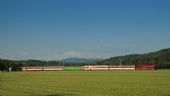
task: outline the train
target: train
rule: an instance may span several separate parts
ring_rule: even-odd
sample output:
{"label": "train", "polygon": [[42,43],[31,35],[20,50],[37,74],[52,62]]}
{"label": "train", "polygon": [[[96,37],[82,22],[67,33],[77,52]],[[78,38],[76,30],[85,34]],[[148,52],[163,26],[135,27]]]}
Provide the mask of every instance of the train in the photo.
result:
{"label": "train", "polygon": [[25,66],[27,67],[22,67],[22,71],[59,71],[63,70],[63,66]]}
{"label": "train", "polygon": [[118,65],[87,65],[83,66],[28,66],[22,67],[22,71],[63,71],[61,70],[66,71],[76,71],[83,70],[87,71],[96,70],[155,70],[155,65],[120,65],[122,66]]}

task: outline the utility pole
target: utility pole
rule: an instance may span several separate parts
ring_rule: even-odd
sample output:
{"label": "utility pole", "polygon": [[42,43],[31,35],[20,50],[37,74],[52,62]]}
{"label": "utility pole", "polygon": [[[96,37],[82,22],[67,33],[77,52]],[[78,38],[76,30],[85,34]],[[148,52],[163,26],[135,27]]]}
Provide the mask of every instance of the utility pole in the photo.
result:
{"label": "utility pole", "polygon": [[64,71],[64,59],[62,62],[63,69]]}
{"label": "utility pole", "polygon": [[24,66],[25,64],[25,70],[23,71],[27,71],[27,64],[25,60],[23,63]]}
{"label": "utility pole", "polygon": [[120,58],[119,61],[119,66],[122,66],[122,58]]}

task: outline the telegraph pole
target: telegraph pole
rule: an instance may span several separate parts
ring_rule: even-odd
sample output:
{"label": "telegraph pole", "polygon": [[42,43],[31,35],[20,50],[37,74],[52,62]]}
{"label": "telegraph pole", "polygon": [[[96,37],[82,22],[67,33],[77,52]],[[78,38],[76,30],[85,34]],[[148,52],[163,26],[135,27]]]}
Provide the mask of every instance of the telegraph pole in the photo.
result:
{"label": "telegraph pole", "polygon": [[122,66],[122,58],[120,58],[119,61],[119,66]]}

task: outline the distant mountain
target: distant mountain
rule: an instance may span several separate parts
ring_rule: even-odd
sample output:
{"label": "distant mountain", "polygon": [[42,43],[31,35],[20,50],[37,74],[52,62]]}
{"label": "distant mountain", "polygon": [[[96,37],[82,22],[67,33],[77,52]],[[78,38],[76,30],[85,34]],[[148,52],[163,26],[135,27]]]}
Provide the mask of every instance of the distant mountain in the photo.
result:
{"label": "distant mountain", "polygon": [[101,61],[101,59],[93,59],[79,58],[69,58],[61,60],[68,63],[88,63],[86,64],[90,63],[94,63],[98,61]]}
{"label": "distant mountain", "polygon": [[[82,66],[86,64],[103,65],[130,65],[147,64],[151,64],[156,65],[156,67],[161,69],[165,69],[169,68],[170,70],[170,48],[166,48],[168,49],[164,49],[157,51],[144,54],[133,54],[121,56],[112,57],[108,59],[103,60],[101,59],[95,59],[77,58],[70,58],[64,59],[61,61],[51,61],[33,60],[9,60],[0,58],[0,63],[0,67],[7,68],[9,63],[9,65],[11,65],[16,64],[20,66],[64,66]],[[4,66],[3,64],[6,64],[7,67],[2,67]],[[3,66],[1,66],[2,63]]]}
{"label": "distant mountain", "polygon": [[170,48],[166,48],[168,49],[164,49],[157,51],[144,54],[133,54],[122,56],[110,57],[112,58],[107,59],[97,63],[98,64],[114,65],[127,65],[142,64],[151,64],[158,65],[162,64],[165,65],[170,64]]}

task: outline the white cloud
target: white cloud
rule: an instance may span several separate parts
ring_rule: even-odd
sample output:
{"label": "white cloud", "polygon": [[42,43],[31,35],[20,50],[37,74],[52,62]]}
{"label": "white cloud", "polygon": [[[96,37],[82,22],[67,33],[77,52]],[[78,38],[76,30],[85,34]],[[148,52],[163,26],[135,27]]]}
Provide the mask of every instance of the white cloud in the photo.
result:
{"label": "white cloud", "polygon": [[81,57],[86,55],[86,53],[78,51],[67,51],[69,52],[65,52],[64,55],[66,57]]}
{"label": "white cloud", "polygon": [[44,59],[48,60],[62,60],[64,57],[62,55],[56,54],[52,54],[54,55],[48,55],[47,58]]}
{"label": "white cloud", "polygon": [[8,53],[3,53],[1,54],[0,52],[0,58],[2,59],[6,59],[15,60],[16,58],[10,54]]}
{"label": "white cloud", "polygon": [[71,51],[59,52],[57,52],[50,54],[32,54],[28,52],[22,52],[14,54],[6,54],[8,53],[4,54],[0,54],[0,58],[15,60],[26,60],[31,59],[46,60],[61,60],[67,58],[77,57],[82,58],[88,58],[90,55],[87,53],[79,51],[74,51],[75,50]]}
{"label": "white cloud", "polygon": [[68,51],[58,54],[52,54],[48,55],[46,59],[51,60],[61,60],[67,58],[75,57],[79,57],[82,58],[87,56],[88,54],[84,52],[76,51]]}

